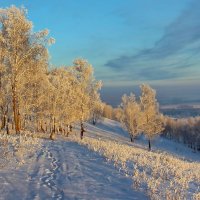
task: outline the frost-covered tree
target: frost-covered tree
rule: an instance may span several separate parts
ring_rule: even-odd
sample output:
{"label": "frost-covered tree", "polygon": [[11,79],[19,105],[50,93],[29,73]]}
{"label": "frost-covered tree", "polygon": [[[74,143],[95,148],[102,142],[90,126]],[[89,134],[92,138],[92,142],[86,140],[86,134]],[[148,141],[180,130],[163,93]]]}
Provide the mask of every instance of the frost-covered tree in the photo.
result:
{"label": "frost-covered tree", "polygon": [[141,130],[140,131],[141,115],[141,110],[140,106],[136,100],[135,94],[131,93],[130,96],[124,95],[123,94],[121,106],[123,111],[123,116],[122,114],[121,122],[123,126],[128,132],[130,136],[131,142],[133,142],[135,137],[140,134]]}
{"label": "frost-covered tree", "polygon": [[93,73],[93,69],[92,65],[88,63],[89,62],[85,60],[79,58],[74,61],[73,72],[74,75],[76,79],[76,90],[77,96],[76,113],[82,127],[82,123],[90,118],[94,112],[94,110],[99,103],[100,103],[99,92],[99,91],[101,87],[101,82],[95,80]]}
{"label": "frost-covered tree", "polygon": [[164,116],[164,121],[165,129],[162,135],[163,136],[174,140],[178,142],[182,142],[187,145],[191,148],[195,150],[200,150],[200,117],[196,117],[184,118],[178,119]]}
{"label": "frost-covered tree", "polygon": [[101,89],[102,85],[101,81],[95,81],[91,86],[91,91],[89,95],[90,95],[90,111],[93,124],[94,125],[96,124],[97,120],[101,117],[103,110],[103,104],[100,98],[100,94],[99,91]]}
{"label": "frost-covered tree", "polygon": [[53,43],[54,39],[48,37],[48,29],[34,33],[32,29],[32,23],[26,17],[27,11],[23,8],[18,8],[12,5],[10,8],[0,9],[0,116],[2,129],[12,121],[16,133],[20,133],[20,129],[35,131],[35,130],[45,132],[50,130],[52,139],[55,134],[56,130],[62,131],[71,124],[75,122],[80,122],[82,123],[90,118],[97,119],[102,111],[102,104],[99,92],[101,88],[101,82],[95,80],[93,73],[93,66],[83,59],[76,59],[73,66],[69,67],[61,67],[51,70],[48,69],[49,65],[49,59],[47,46]]}
{"label": "frost-covered tree", "polygon": [[10,98],[11,100],[9,91],[11,90],[9,85],[8,84],[9,77],[7,76],[5,64],[5,56],[6,50],[4,44],[4,40],[2,31],[0,28],[0,107],[1,129],[5,128],[7,123],[9,120],[8,113],[9,115],[9,110]]}
{"label": "frost-covered tree", "polygon": [[8,85],[10,85],[9,89],[10,89],[9,93],[11,97],[11,106],[10,106],[12,110],[16,133],[19,133],[21,128],[21,119],[23,115],[23,100],[26,100],[24,89],[26,85],[30,80],[28,76],[35,66],[39,62],[45,57],[44,61],[47,61],[47,50],[45,44],[53,41],[47,39],[48,31],[46,30],[36,33],[32,33],[32,24],[26,17],[26,10],[23,8],[19,8],[12,6],[9,8],[0,10],[0,19],[1,41],[1,46],[4,50],[4,57],[2,62],[5,66],[5,74],[8,78]]}
{"label": "frost-covered tree", "polygon": [[70,67],[62,67],[51,70],[49,74],[49,80],[51,85],[49,93],[49,110],[52,127],[52,138],[55,133],[56,127],[62,130],[66,127],[68,133],[68,126],[75,122],[80,122],[80,124],[92,117],[97,117],[100,111],[101,107],[101,102],[99,92],[100,87],[101,89],[101,82],[95,80],[93,73],[93,69],[91,65],[85,60],[81,59],[76,59],[74,62],[74,66]]}
{"label": "frost-covered tree", "polygon": [[92,110],[95,105],[95,103],[100,101],[99,94],[98,92],[101,87],[101,82],[95,80],[93,73],[93,69],[92,65],[88,63],[89,62],[83,59],[76,59],[74,62],[74,67],[73,65],[74,73],[75,77],[77,81],[77,90],[76,88],[77,96],[77,102],[78,100],[76,112],[80,114],[78,114],[79,118],[80,121],[84,121],[90,118],[91,114],[90,116]]}
{"label": "frost-covered tree", "polygon": [[103,105],[103,115],[104,117],[109,119],[113,119],[113,107],[112,106],[105,103]]}
{"label": "frost-covered tree", "polygon": [[91,111],[92,122],[94,126],[101,117],[102,117],[103,109],[103,103],[100,101],[95,101]]}
{"label": "frost-covered tree", "polygon": [[48,101],[49,106],[48,110],[49,110],[51,122],[52,122],[52,134],[55,134],[56,128],[56,126],[62,129],[77,120],[78,116],[76,115],[77,97],[77,86],[76,79],[71,71],[71,68],[61,67],[51,71],[49,74],[49,79],[51,84],[51,88],[49,92],[49,103]]}
{"label": "frost-covered tree", "polygon": [[114,120],[116,120],[120,122],[121,122],[121,121],[123,114],[123,109],[120,107],[116,107],[118,108],[114,108],[113,111],[113,116]]}
{"label": "frost-covered tree", "polygon": [[164,129],[163,123],[158,108],[158,104],[156,98],[156,91],[152,89],[149,85],[144,84],[142,85],[141,86],[141,93],[140,102],[142,117],[142,122],[140,126],[141,129],[144,133],[148,139],[149,143],[149,150],[151,150],[151,139],[155,136],[162,132]]}
{"label": "frost-covered tree", "polygon": [[79,119],[79,120],[81,123],[86,120],[89,119],[90,115],[89,105],[90,101],[90,95],[89,97],[90,91],[90,84],[92,80],[93,76],[93,71],[92,67],[86,60],[82,59],[76,59],[74,62],[73,70],[75,78],[76,78],[76,87],[77,103],[76,108],[77,116]]}
{"label": "frost-covered tree", "polygon": [[20,105],[24,106],[20,106],[22,122],[22,128],[26,128],[27,122],[28,122],[28,118],[32,118],[32,122],[37,129],[39,131],[39,127],[44,131],[43,127],[46,120],[47,114],[48,116],[47,109],[47,101],[48,93],[50,85],[48,77],[48,55],[46,50],[44,48],[44,51],[39,53],[41,53],[40,57],[41,58],[37,57],[39,59],[34,58],[35,55],[33,53],[33,58],[29,60],[28,66],[29,64],[29,66],[24,73],[24,77],[21,77],[21,87],[19,91],[19,99]]}

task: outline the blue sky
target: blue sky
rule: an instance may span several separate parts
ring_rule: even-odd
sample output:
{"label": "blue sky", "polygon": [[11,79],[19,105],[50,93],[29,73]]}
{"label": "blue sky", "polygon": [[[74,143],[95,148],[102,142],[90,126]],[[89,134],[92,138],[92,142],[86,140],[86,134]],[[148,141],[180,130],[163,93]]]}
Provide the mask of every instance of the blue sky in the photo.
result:
{"label": "blue sky", "polygon": [[56,43],[49,49],[51,56],[51,63],[56,66],[65,65],[71,65],[74,59],[78,57],[86,58],[92,64],[95,69],[95,75],[97,79],[103,80],[105,86],[110,87],[123,87],[135,85],[144,82],[158,86],[165,85],[174,86],[193,85],[200,84],[200,68],[199,64],[200,60],[200,0],[58,0],[26,0],[22,1],[14,0],[0,0],[0,7],[7,7],[13,4],[17,6],[24,5],[28,10],[28,18],[34,23],[34,32],[46,28],[50,30],[50,35],[56,39]]}

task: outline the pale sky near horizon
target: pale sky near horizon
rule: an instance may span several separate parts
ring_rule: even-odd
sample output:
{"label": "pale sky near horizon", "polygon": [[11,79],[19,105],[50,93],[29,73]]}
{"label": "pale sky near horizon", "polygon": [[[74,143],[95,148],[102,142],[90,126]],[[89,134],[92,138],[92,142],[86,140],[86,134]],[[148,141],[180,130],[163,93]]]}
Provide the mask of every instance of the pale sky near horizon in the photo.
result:
{"label": "pale sky near horizon", "polygon": [[70,66],[74,59],[78,57],[86,58],[94,67],[96,78],[103,80],[105,86],[110,87],[114,86],[121,87],[136,85],[140,83],[144,82],[158,86],[165,85],[173,86],[194,85],[200,85],[200,68],[199,64],[200,60],[200,0],[98,0],[29,0],[0,0],[0,8],[10,7],[10,5],[23,6],[28,9],[28,19],[32,21],[34,26],[34,32],[46,28],[50,30],[50,35],[56,39],[56,43],[49,49],[51,57],[51,63],[56,66],[65,65]]}

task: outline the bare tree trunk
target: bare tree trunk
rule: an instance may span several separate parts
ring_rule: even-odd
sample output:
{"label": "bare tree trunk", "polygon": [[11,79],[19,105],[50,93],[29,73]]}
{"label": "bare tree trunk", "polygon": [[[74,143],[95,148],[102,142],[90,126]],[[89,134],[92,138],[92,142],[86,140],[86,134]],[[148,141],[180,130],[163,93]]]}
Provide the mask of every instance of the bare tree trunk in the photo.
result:
{"label": "bare tree trunk", "polygon": [[37,132],[39,132],[39,125],[38,116],[37,119],[36,123],[37,127]]}
{"label": "bare tree trunk", "polygon": [[40,127],[42,132],[45,133],[45,130],[43,126],[43,122],[41,122],[41,127]]}
{"label": "bare tree trunk", "polygon": [[70,129],[70,125],[67,125],[67,127],[66,132],[64,128],[64,136],[65,134],[67,138],[69,135]]}
{"label": "bare tree trunk", "polygon": [[70,123],[69,128],[70,132],[72,132],[72,128],[73,128],[71,124]]}
{"label": "bare tree trunk", "polygon": [[[3,110],[3,106],[1,106],[1,114],[2,112],[1,121],[1,129],[3,129],[5,127],[4,122],[4,116],[3,112],[4,114]],[[0,88],[1,94],[2,96],[2,90],[1,92],[2,88],[2,75],[0,71]]]}
{"label": "bare tree trunk", "polygon": [[56,125],[55,126],[56,121],[54,116],[53,121],[53,129],[50,136],[50,139],[53,140],[55,139]]}
{"label": "bare tree trunk", "polygon": [[149,146],[149,151],[151,151],[151,143],[150,139],[148,140]]}
{"label": "bare tree trunk", "polygon": [[134,139],[132,135],[130,133],[130,138],[131,142],[134,142]]}
{"label": "bare tree trunk", "polygon": [[7,115],[3,114],[2,119],[1,129],[4,129],[6,125],[6,116]]}
{"label": "bare tree trunk", "polygon": [[1,129],[7,128],[6,127],[6,122],[8,111],[8,104],[5,110],[3,107],[4,106],[1,106],[2,114],[2,120],[0,121],[2,121],[1,125]]}
{"label": "bare tree trunk", "polygon": [[94,112],[93,115],[93,125],[96,125],[96,120]]}
{"label": "bare tree trunk", "polygon": [[14,127],[14,123],[12,119],[12,127],[11,127],[13,131]]}
{"label": "bare tree trunk", "polygon": [[19,133],[21,129],[21,115],[18,109],[18,121]]}
{"label": "bare tree trunk", "polygon": [[25,113],[23,125],[23,129],[27,128],[26,127],[26,123],[27,115]]}
{"label": "bare tree trunk", "polygon": [[13,111],[14,121],[16,134],[19,134],[20,132],[20,115],[19,110],[17,106],[17,100],[15,88],[13,85],[12,90],[13,95],[12,93],[12,95],[13,99],[12,97],[13,105]]}
{"label": "bare tree trunk", "polygon": [[81,128],[80,137],[81,141],[83,138],[83,134],[85,131],[83,124],[83,122],[81,122]]}
{"label": "bare tree trunk", "polygon": [[47,124],[47,122],[45,122],[45,127],[46,133],[48,131]]}
{"label": "bare tree trunk", "polygon": [[53,123],[53,131],[55,135],[56,129],[56,124],[55,126],[56,122],[55,118],[54,116]]}
{"label": "bare tree trunk", "polygon": [[6,130],[7,134],[9,135],[10,134],[9,127],[9,118],[7,117]]}

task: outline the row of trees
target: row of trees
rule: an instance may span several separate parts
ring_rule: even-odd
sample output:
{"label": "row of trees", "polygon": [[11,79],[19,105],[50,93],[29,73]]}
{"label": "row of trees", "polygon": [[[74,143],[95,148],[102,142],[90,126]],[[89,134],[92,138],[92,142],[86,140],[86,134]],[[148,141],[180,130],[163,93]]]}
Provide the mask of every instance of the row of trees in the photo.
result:
{"label": "row of trees", "polygon": [[164,130],[164,128],[162,120],[162,116],[159,112],[158,105],[156,98],[156,92],[148,85],[144,84],[140,86],[141,90],[141,95],[138,101],[137,102],[136,96],[132,93],[131,92],[130,96],[124,95],[122,98],[121,108],[122,108],[121,118],[120,120],[123,126],[128,132],[132,142],[137,136],[143,132],[148,139],[149,143],[149,150],[151,150],[151,139],[156,135],[160,133]]}
{"label": "row of trees", "polygon": [[109,119],[114,119],[115,121],[114,114],[114,108],[112,106],[105,103],[103,105],[103,109],[102,116]]}
{"label": "row of trees", "polygon": [[32,24],[26,17],[27,13],[25,9],[12,6],[6,9],[0,9],[0,107],[1,129],[7,129],[8,134],[10,123],[18,134],[22,129],[47,131],[51,132],[52,139],[57,129],[64,132],[69,125],[75,122],[80,122],[81,124],[85,121],[91,118],[94,125],[101,114],[106,117],[120,121],[130,135],[131,141],[140,134],[144,133],[147,137],[149,141],[149,150],[151,146],[150,140],[156,135],[163,131],[163,123],[165,123],[165,135],[172,135],[169,137],[181,137],[184,142],[190,141],[192,147],[197,147],[197,143],[199,136],[199,120],[195,119],[183,120],[175,120],[168,118],[163,118],[158,109],[158,104],[156,98],[156,92],[149,85],[141,85],[141,96],[137,99],[134,94],[130,94],[130,96],[124,95],[120,106],[114,109],[109,105],[101,103],[99,91],[102,85],[100,81],[96,81],[93,74],[93,67],[85,59],[76,59],[71,67],[61,67],[49,70],[49,56],[47,47],[55,42],[53,38],[48,38],[48,30],[44,30],[37,32],[33,32]]}
{"label": "row of trees", "polygon": [[149,85],[144,84],[140,86],[141,90],[141,96],[137,99],[135,95],[136,94],[131,93],[128,97],[126,94],[122,96],[122,101],[120,105],[116,108],[114,108],[110,105],[104,104],[103,112],[103,116],[107,118],[113,119],[118,121],[121,122],[121,123],[123,127],[129,134],[131,142],[133,142],[136,137],[143,133],[147,137],[149,144],[149,151],[151,148],[151,139],[155,136],[159,134],[164,130],[164,126],[163,115],[159,113],[159,109],[157,100],[156,99],[156,91],[149,86]]}
{"label": "row of trees", "polygon": [[165,130],[162,135],[167,138],[170,139],[186,144],[191,148],[195,150],[200,150],[200,117],[194,117],[179,119],[174,119],[169,117],[165,117],[164,120],[165,126]]}
{"label": "row of trees", "polygon": [[116,108],[112,108],[112,106],[105,104],[103,111],[103,116],[121,122],[123,126],[128,132],[132,142],[139,134],[144,133],[149,140],[149,148],[151,148],[151,140],[156,134],[162,133],[162,136],[188,145],[191,148],[195,150],[200,150],[200,117],[194,117],[177,119],[171,117],[165,116],[159,113],[158,104],[155,97],[156,93],[150,86],[146,85],[141,85],[141,96],[137,99],[134,94],[130,94],[129,96],[125,95],[122,98],[122,102],[120,106]]}
{"label": "row of trees", "polygon": [[93,68],[85,59],[76,59],[71,67],[62,67],[50,70],[48,69],[49,65],[49,56],[47,46],[54,43],[54,39],[48,37],[48,30],[44,30],[37,32],[33,32],[32,28],[32,24],[26,17],[27,11],[23,8],[18,8],[13,6],[9,8],[0,10],[0,103],[1,129],[6,128],[9,134],[9,123],[15,129],[16,133],[20,133],[21,129],[35,129],[45,131],[50,130],[53,136],[57,128],[64,131],[66,126],[74,122],[82,122],[90,118],[96,119],[102,109],[102,104],[100,98],[99,91],[101,87],[101,82],[94,79],[93,72]]}

